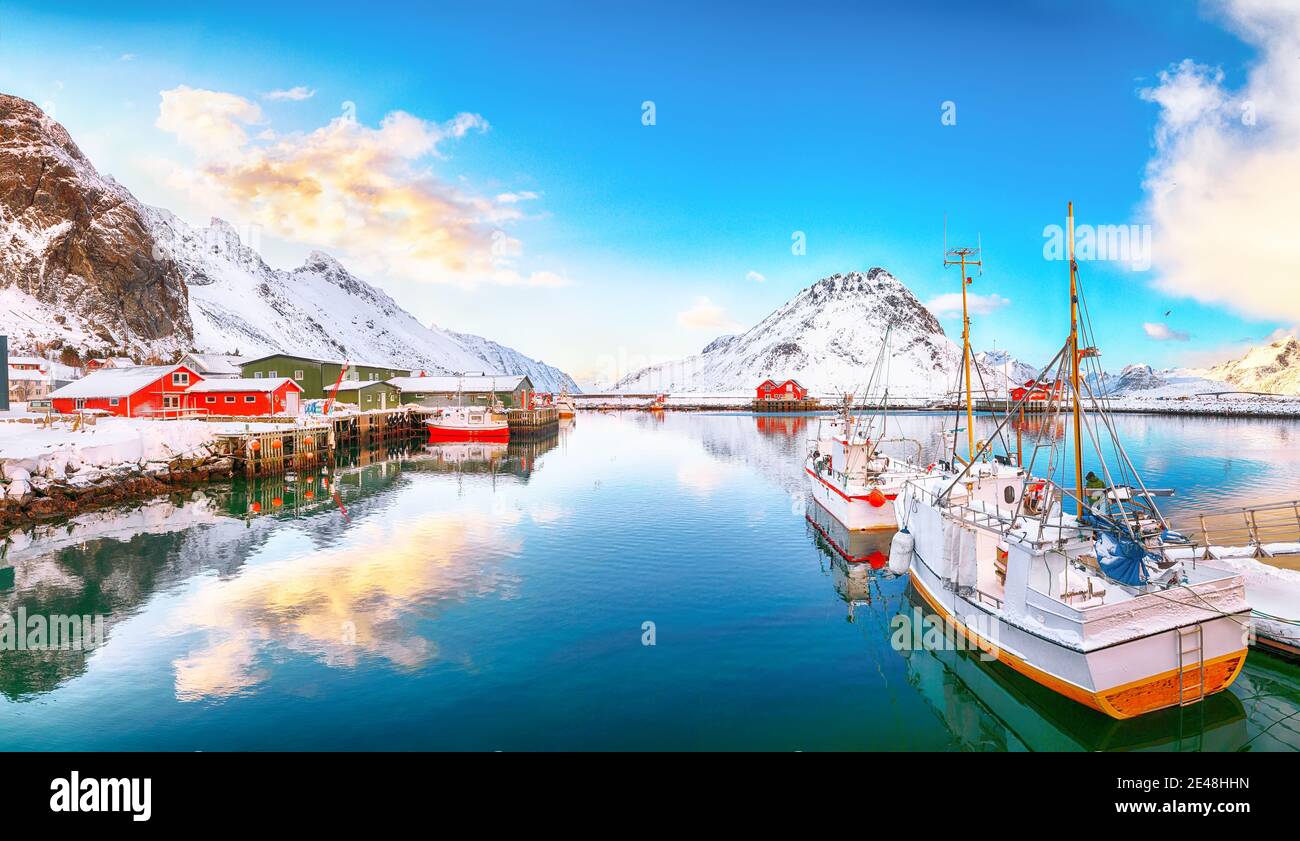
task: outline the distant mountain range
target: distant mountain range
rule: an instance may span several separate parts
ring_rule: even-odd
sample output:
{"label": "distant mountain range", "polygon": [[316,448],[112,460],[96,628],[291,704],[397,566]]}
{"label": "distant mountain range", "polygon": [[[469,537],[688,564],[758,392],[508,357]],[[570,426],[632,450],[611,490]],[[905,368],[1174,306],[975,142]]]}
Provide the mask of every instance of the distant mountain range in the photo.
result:
{"label": "distant mountain range", "polygon": [[[936,318],[904,284],[881,267],[866,271],[832,275],[803,290],[747,331],[714,339],[698,354],[641,369],[613,385],[619,391],[738,394],[766,379],[795,378],[817,395],[863,390],[890,323],[889,388],[894,395],[936,397],[952,392],[958,384],[961,348],[946,335]],[[1114,397],[1177,397],[1236,389],[1300,395],[1300,341],[1288,337],[1249,351],[1243,358],[1208,369],[1153,369],[1145,363],[1129,364],[1120,371],[1088,378],[1094,393]],[[975,389],[1002,395],[1008,388],[1034,379],[1042,368],[1018,359],[1003,350],[977,352]]]}
{"label": "distant mountain range", "polygon": [[102,353],[126,352],[138,359],[169,358],[188,350],[259,355],[275,351],[394,364],[443,374],[479,370],[528,375],[538,389],[578,391],[578,385],[562,371],[491,340],[424,325],[381,290],[353,276],[333,257],[317,250],[294,270],[271,269],[257,252],[242,243],[233,227],[217,218],[206,228],[195,228],[166,210],[145,206],[115,180],[99,174],[62,127],[27,100],[0,94],[0,327],[16,351],[66,347]]}

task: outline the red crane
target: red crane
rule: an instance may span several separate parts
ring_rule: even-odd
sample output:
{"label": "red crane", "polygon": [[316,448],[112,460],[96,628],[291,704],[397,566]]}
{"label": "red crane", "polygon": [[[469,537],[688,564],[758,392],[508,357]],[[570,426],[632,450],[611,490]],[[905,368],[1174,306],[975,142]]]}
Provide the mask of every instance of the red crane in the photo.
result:
{"label": "red crane", "polygon": [[349,363],[346,359],[341,366],[338,377],[332,388],[323,408],[323,413],[326,417],[330,412],[335,401],[338,390],[346,372],[349,367]]}

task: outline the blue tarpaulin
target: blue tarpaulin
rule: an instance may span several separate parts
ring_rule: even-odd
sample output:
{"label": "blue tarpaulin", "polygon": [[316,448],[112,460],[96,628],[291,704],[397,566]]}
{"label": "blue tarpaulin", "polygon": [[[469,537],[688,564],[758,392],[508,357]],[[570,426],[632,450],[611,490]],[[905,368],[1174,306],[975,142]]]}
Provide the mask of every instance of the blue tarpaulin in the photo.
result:
{"label": "blue tarpaulin", "polygon": [[1106,576],[1120,583],[1139,587],[1147,582],[1148,576],[1145,560],[1148,553],[1144,547],[1130,537],[1109,532],[1103,532],[1098,535],[1096,546],[1098,563]]}

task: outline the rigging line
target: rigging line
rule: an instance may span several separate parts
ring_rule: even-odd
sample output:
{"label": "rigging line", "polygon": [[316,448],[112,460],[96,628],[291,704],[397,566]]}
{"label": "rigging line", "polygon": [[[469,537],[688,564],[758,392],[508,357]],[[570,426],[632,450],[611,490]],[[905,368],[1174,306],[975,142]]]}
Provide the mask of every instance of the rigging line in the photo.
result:
{"label": "rigging line", "polygon": [[[1155,503],[1154,498],[1145,484],[1128,454],[1113,425],[1113,421],[1106,412],[1099,413],[1111,433],[1112,440],[1120,457],[1132,472],[1133,478],[1141,491],[1143,497],[1151,508],[1162,527],[1166,531],[1170,529],[1168,521]],[[1089,392],[1091,396],[1091,388]]]}
{"label": "rigging line", "polygon": [[[986,441],[984,445],[978,452],[971,454],[971,460],[957,475],[953,480],[937,497],[938,504],[942,504],[952,490],[960,481],[963,476],[968,472],[978,459],[988,448],[990,442]],[[1001,420],[995,432],[996,435],[1014,415],[1014,410],[1022,406],[1027,400],[1031,392],[1027,391]],[[1055,364],[1069,346],[1068,342],[1053,358],[1048,367]],[[1047,373],[1045,368],[1043,373]]]}
{"label": "rigging line", "polygon": [[[979,376],[981,390],[984,394],[986,400],[989,400],[989,392],[983,377],[983,372],[977,362],[974,367],[976,372]],[[1010,452],[1009,444],[1005,436],[999,431],[998,435],[1002,442],[1004,453],[1009,456]]]}

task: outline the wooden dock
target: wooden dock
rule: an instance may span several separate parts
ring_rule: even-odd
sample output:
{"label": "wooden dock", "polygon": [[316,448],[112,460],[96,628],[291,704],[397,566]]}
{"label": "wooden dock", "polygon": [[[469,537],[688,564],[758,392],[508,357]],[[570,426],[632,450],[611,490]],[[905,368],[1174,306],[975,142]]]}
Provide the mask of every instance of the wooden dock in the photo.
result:
{"label": "wooden dock", "polygon": [[557,434],[559,425],[559,416],[558,409],[553,406],[548,406],[531,409],[507,409],[507,417],[511,440],[518,438],[539,437]]}
{"label": "wooden dock", "polygon": [[[311,471],[318,467],[340,447],[386,447],[403,441],[422,440],[428,435],[424,422],[430,410],[414,405],[394,409],[342,414],[326,418],[309,416],[293,421],[281,416],[263,417],[206,417],[208,421],[240,422],[246,425],[245,430],[221,433],[215,438],[218,452],[233,459],[237,468],[249,476],[265,476],[282,474],[290,470]],[[259,429],[273,424],[275,429]]]}
{"label": "wooden dock", "polygon": [[752,411],[759,413],[778,413],[819,411],[826,408],[819,399],[810,397],[802,399],[781,400],[773,399],[754,399],[751,403]]}

